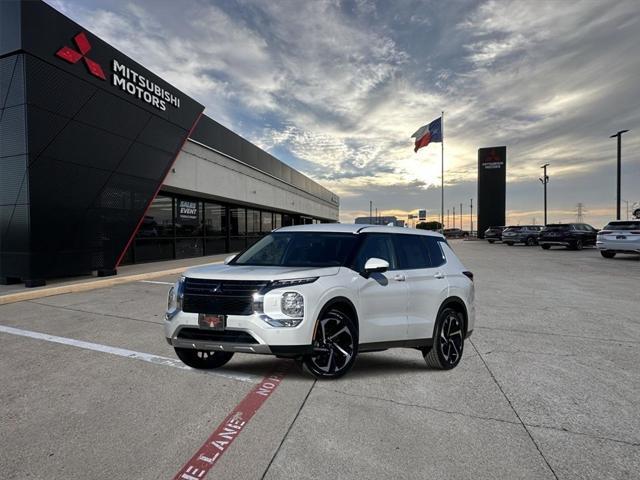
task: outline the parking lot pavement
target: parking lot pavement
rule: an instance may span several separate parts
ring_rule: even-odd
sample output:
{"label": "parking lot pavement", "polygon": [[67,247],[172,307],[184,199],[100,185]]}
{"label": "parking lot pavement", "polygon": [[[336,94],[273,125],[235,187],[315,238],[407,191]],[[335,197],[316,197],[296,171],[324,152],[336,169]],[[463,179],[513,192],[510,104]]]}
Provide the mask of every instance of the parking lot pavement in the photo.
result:
{"label": "parking lot pavement", "polygon": [[[596,250],[570,251],[452,241],[453,248],[476,277],[477,325],[458,368],[448,372],[427,370],[418,352],[410,349],[363,354],[347,377],[331,382],[318,382],[292,368],[205,478],[408,478],[609,479],[639,478],[640,464],[640,305],[637,287],[640,276],[639,259],[602,259]],[[236,355],[224,369],[205,374],[183,367],[164,340],[161,326],[167,288],[178,276],[169,276],[80,293],[66,294],[0,306],[0,478],[136,478],[145,479],[172,478],[267,373],[284,362],[271,357]]]}

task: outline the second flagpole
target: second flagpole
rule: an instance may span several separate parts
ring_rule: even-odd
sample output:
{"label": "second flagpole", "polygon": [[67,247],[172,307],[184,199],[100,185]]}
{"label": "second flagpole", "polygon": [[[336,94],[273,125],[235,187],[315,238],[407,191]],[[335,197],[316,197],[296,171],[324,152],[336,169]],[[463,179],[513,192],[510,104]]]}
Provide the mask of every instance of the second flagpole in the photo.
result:
{"label": "second flagpole", "polygon": [[441,113],[441,227],[444,231],[444,110]]}

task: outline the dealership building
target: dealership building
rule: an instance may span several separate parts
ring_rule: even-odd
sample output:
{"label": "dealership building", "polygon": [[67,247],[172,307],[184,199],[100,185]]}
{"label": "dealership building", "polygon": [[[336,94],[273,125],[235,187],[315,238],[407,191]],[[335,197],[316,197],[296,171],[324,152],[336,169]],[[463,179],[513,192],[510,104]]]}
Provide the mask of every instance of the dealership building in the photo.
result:
{"label": "dealership building", "polygon": [[0,283],[23,282],[28,286],[42,285],[50,278],[98,272],[99,276],[115,274],[118,265],[210,255],[241,250],[274,228],[288,225],[338,221],[339,197],[205,115],[204,106],[41,1],[4,0],[0,2]]}

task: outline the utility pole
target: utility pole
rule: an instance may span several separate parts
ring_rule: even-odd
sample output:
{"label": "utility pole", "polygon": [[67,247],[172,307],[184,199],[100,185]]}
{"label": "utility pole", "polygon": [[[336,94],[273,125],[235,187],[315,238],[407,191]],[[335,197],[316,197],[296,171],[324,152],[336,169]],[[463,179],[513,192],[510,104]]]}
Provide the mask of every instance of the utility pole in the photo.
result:
{"label": "utility pole", "polygon": [[376,221],[375,223],[378,224],[378,208],[376,207],[375,209]]}
{"label": "utility pole", "polygon": [[462,231],[463,227],[463,205],[464,204],[460,203],[459,216],[460,214],[460,228]]}
{"label": "utility pole", "polygon": [[544,170],[543,176],[544,177],[539,179],[542,183],[544,187],[544,226],[548,225],[547,224],[547,185],[549,181],[549,177],[547,174],[547,167],[551,164],[547,163],[540,167]]}
{"label": "utility pole", "polygon": [[473,231],[473,200],[471,197],[470,202],[470,235]]}
{"label": "utility pole", "polygon": [[369,214],[370,212],[369,219],[369,224],[372,224],[373,223],[372,218],[372,201],[370,200],[370,210]]}
{"label": "utility pole", "polygon": [[626,220],[629,220],[629,201],[627,200],[622,200],[625,202],[626,206]]}
{"label": "utility pole", "polygon": [[453,228],[457,227],[456,226],[456,208],[457,207],[453,206]]}
{"label": "utility pole", "polygon": [[617,180],[616,215],[616,219],[620,221],[621,213],[620,215],[621,199],[621,138],[623,134],[630,130],[622,130],[610,136],[610,138],[617,138]]}
{"label": "utility pole", "polygon": [[[447,209],[447,224],[446,222],[447,228],[448,228],[450,224],[450,209]],[[444,226],[443,227],[444,229]]]}
{"label": "utility pole", "polygon": [[584,215],[586,211],[584,204],[581,202],[576,205],[576,222],[579,223],[583,223],[584,221]]}

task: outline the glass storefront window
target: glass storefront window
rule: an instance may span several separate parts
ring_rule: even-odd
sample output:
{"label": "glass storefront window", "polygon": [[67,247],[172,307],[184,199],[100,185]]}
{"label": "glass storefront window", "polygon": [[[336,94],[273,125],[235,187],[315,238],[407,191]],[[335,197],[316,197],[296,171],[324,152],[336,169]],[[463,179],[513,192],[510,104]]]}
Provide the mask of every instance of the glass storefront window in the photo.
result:
{"label": "glass storefront window", "polygon": [[273,228],[278,228],[282,227],[282,215],[279,213],[274,213],[273,218],[274,216],[273,223]]}
{"label": "glass storefront window", "polygon": [[256,233],[260,233],[260,211],[256,210],[247,210],[247,233],[249,234]]}
{"label": "glass storefront window", "polygon": [[186,238],[182,239],[176,239],[176,259],[196,257],[199,256],[203,256],[203,238]]}
{"label": "glass storefront window", "polygon": [[173,237],[174,233],[173,228],[173,198],[165,196],[158,196],[153,201],[146,213],[144,217],[136,238],[146,238]]}
{"label": "glass storefront window", "polygon": [[264,210],[261,214],[261,232],[266,233],[270,232],[273,228],[272,213],[270,212],[264,212]]}
{"label": "glass storefront window", "polygon": [[230,216],[230,234],[233,236],[242,235],[246,235],[246,212],[244,208],[234,208],[229,208]]}
{"label": "glass storefront window", "polygon": [[204,205],[204,214],[205,236],[222,236],[226,235],[226,208],[224,206],[206,202]]}

